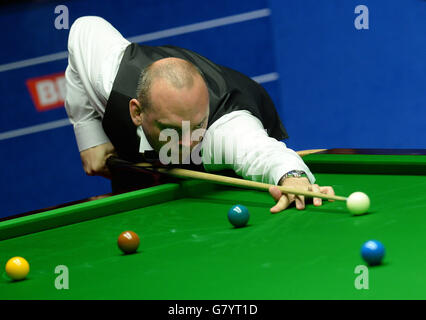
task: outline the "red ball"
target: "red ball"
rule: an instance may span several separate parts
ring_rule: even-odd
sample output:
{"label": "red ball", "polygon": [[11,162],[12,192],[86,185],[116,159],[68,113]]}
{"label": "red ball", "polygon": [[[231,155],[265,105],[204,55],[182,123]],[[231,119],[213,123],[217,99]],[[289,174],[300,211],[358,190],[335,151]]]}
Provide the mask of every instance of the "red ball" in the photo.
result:
{"label": "red ball", "polygon": [[131,231],[124,231],[119,235],[118,240],[117,242],[118,246],[123,253],[128,254],[136,252],[138,248],[140,242],[140,238],[139,237],[135,232]]}

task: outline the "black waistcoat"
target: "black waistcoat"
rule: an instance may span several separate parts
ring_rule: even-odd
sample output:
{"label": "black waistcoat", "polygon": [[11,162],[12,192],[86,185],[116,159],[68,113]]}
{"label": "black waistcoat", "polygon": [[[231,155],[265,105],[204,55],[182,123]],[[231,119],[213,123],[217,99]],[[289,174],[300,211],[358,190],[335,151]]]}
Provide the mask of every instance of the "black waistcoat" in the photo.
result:
{"label": "black waistcoat", "polygon": [[210,112],[208,122],[208,127],[222,116],[236,110],[247,110],[260,119],[269,136],[281,140],[287,138],[288,136],[271,99],[263,87],[248,77],[236,71],[216,64],[194,52],[186,49],[170,46],[149,46],[132,43],[126,49],[119,67],[107,105],[102,123],[105,132],[114,146],[120,158],[134,162],[147,160],[139,151],[140,139],[137,134],[137,128],[131,120],[129,109],[129,101],[137,96],[137,85],[142,69],[162,58],[173,57],[184,59],[196,65],[202,72],[209,90],[210,106]]}

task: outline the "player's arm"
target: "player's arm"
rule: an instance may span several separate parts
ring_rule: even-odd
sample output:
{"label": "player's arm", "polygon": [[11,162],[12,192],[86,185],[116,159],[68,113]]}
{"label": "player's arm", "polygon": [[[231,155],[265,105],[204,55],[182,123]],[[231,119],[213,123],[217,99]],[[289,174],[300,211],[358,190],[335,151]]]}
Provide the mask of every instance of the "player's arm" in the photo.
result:
{"label": "player's arm", "polygon": [[[101,116],[92,105],[87,92],[91,87],[89,76],[90,71],[83,67],[87,65],[84,61],[86,52],[81,50],[81,35],[85,30],[81,28],[76,28],[73,26],[70,31],[70,35],[68,43],[68,49],[69,53],[68,64],[65,74],[66,82],[66,89],[65,108],[70,120],[73,125],[78,147],[81,157],[84,170],[89,175],[98,175],[106,177],[110,176],[109,172],[106,166],[106,159],[110,156],[114,154],[114,148],[105,133],[102,127]],[[85,83],[86,87],[82,84]]]}
{"label": "player's arm", "polygon": [[100,116],[91,106],[83,89],[78,87],[77,83],[70,73],[72,73],[68,67],[66,72],[67,86],[67,94],[65,103],[65,107],[69,118],[74,127],[74,131],[84,170],[89,175],[97,175],[109,178],[110,174],[106,164],[106,159],[115,153],[113,146],[104,132]]}
{"label": "player's arm", "polygon": [[[212,171],[226,169],[232,169],[239,175],[248,180],[258,181],[275,185],[284,185],[294,187],[312,188],[321,192],[333,192],[329,187],[320,187],[314,184],[315,178],[301,158],[294,150],[287,148],[284,143],[268,136],[260,120],[246,111],[238,111],[226,115],[214,123],[206,134],[206,145],[203,149],[203,162],[207,171]],[[271,208],[271,212],[278,212],[287,208],[292,202],[296,201],[296,206],[300,209],[304,209],[304,198],[281,194],[280,190],[273,188],[269,191],[278,204]],[[306,177],[295,178],[291,177],[285,178],[286,174],[295,170],[305,172]],[[322,204],[315,199],[316,206]]]}

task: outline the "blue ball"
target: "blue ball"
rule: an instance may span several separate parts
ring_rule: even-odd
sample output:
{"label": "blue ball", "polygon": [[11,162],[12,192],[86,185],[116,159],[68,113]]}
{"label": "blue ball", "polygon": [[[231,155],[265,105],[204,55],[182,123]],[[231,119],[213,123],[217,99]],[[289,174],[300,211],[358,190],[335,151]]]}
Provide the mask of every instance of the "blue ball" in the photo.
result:
{"label": "blue ball", "polygon": [[361,255],[365,262],[372,266],[381,264],[383,258],[385,254],[385,248],[382,243],[376,240],[370,240],[366,242],[362,245],[361,251]]}
{"label": "blue ball", "polygon": [[228,212],[228,218],[231,224],[237,228],[242,227],[246,225],[249,219],[249,213],[248,209],[244,206],[239,204],[232,206]]}

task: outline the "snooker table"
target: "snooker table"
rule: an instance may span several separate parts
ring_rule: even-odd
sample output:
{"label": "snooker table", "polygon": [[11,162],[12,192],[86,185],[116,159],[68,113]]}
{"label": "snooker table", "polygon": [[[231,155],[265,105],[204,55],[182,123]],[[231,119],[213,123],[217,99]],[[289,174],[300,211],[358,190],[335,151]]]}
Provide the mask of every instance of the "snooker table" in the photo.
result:
{"label": "snooker table", "polygon": [[[426,150],[406,151],[351,149],[333,149],[305,156],[304,160],[315,174],[318,185],[332,185],[337,195],[347,196],[354,191],[364,191],[372,199],[369,214],[358,216],[351,215],[342,201],[326,202],[320,208],[309,204],[301,211],[292,207],[276,215],[269,212],[274,203],[268,193],[213,184],[202,181],[182,181],[105,197],[99,199],[23,216],[0,222],[0,263],[2,267],[0,281],[0,299],[147,299],[151,300],[258,299],[426,299]],[[354,269],[359,265],[365,265],[360,255],[361,244],[370,239],[382,241],[387,251],[382,265],[368,268],[368,289],[357,289],[354,282],[359,275]],[[10,281],[4,270],[5,261],[14,256],[23,256],[30,264],[30,273],[24,281]],[[123,230],[133,230],[140,236],[141,242],[137,254],[123,255],[117,246],[117,237]],[[250,221],[246,227],[235,229],[227,219],[227,210],[236,203],[244,204],[250,210]],[[55,268],[64,264],[69,270],[69,289],[55,289]]]}

